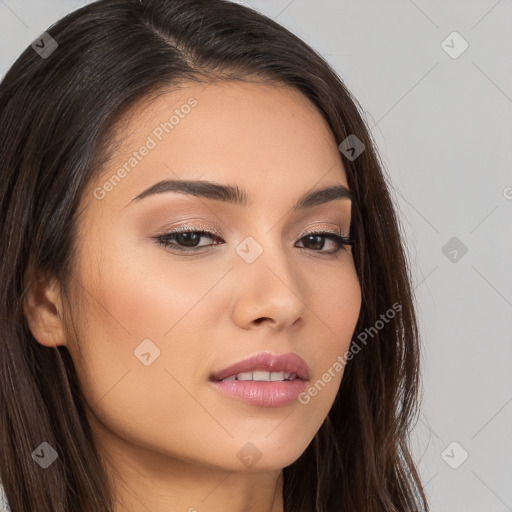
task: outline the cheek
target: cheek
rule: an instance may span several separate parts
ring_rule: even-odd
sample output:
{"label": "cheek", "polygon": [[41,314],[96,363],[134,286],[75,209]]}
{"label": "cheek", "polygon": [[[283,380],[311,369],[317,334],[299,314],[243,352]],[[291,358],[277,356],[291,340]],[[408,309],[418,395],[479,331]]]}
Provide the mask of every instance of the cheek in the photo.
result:
{"label": "cheek", "polygon": [[328,330],[334,337],[340,343],[352,334],[358,319],[361,307],[361,290],[355,269],[352,263],[338,273],[339,278],[324,279],[323,292],[317,299],[320,315]]}
{"label": "cheek", "polygon": [[322,349],[319,354],[324,366],[332,364],[338,355],[348,349],[361,309],[361,289],[351,255],[344,255],[342,260],[335,266],[326,266],[322,271],[315,274],[313,279],[309,278],[309,290],[308,294],[310,302],[307,307],[312,310],[311,322],[316,323],[318,336],[321,337],[321,345]]}
{"label": "cheek", "polygon": [[[211,430],[211,435],[221,436],[225,434],[216,422],[209,420],[198,402],[192,398],[200,388],[203,379],[202,368],[209,355],[208,344],[203,335],[209,324],[205,315],[212,304],[204,296],[218,278],[198,273],[195,277],[168,262],[161,268],[157,265],[148,266],[131,256],[120,265],[111,266],[111,272],[102,276],[101,283],[94,288],[94,299],[88,300],[84,318],[86,330],[81,348],[85,363],[76,365],[85,398],[95,418],[113,432],[135,444],[174,455],[195,453],[197,442],[194,435],[203,426]],[[214,320],[219,318],[218,314],[211,314]]]}
{"label": "cheek", "polygon": [[[187,392],[195,393],[204,379],[205,362],[212,359],[211,342],[203,336],[218,323],[220,311],[227,309],[214,289],[215,285],[226,271],[220,262],[214,264],[198,261],[181,261],[164,250],[139,250],[116,243],[111,246],[104,245],[98,262],[92,257],[80,271],[82,284],[88,291],[84,308],[74,315],[84,327],[80,348],[72,354],[85,397],[97,417],[113,430],[124,432],[123,437],[129,437],[138,430],[143,439],[146,432],[156,436],[178,424],[182,425],[173,433],[173,438],[183,436],[182,443],[188,440],[186,434],[192,432],[194,424],[186,426],[187,418],[201,417],[204,413]],[[85,276],[94,276],[88,282]],[[148,255],[153,257],[148,265]]]}
{"label": "cheek", "polygon": [[315,362],[314,372],[306,390],[298,400],[310,412],[307,416],[312,430],[319,428],[333,403],[338,391],[343,375],[346,363],[346,354],[350,347],[351,342],[361,309],[361,289],[353,263],[350,258],[350,263],[341,265],[336,271],[331,269],[328,276],[318,277],[316,292],[310,294],[312,301],[310,307],[315,313],[311,320],[317,324],[317,336],[314,344],[310,344],[307,348],[311,360]]}
{"label": "cheek", "polygon": [[193,337],[198,325],[194,330],[190,319],[199,309],[204,314],[214,303],[212,297],[207,295],[223,272],[215,269],[215,265],[201,261],[187,262],[167,253],[163,249],[150,247],[140,248],[126,246],[124,251],[117,251],[117,246],[110,254],[101,256],[105,263],[101,268],[101,278],[92,286],[94,299],[91,304],[92,324],[102,332],[102,337],[120,352],[120,357],[127,361],[133,356],[133,351],[144,339],[151,339],[157,346],[165,345],[178,336],[182,343],[183,331],[190,327],[188,335]]}

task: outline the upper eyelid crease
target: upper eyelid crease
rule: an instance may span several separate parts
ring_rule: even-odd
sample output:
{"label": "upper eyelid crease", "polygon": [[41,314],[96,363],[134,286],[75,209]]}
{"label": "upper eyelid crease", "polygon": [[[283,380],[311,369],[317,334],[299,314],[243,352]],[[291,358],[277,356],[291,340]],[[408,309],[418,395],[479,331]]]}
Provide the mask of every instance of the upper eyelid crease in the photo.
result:
{"label": "upper eyelid crease", "polygon": [[[168,192],[174,192],[221,201],[244,207],[249,205],[250,201],[245,191],[236,186],[224,185],[203,180],[172,180],[166,179],[158,182],[142,192],[129,202],[127,206],[134,201],[139,201],[147,196]],[[322,189],[309,192],[300,197],[292,208],[292,211],[297,211],[309,208],[335,200],[342,199],[347,199],[354,203],[354,197],[352,193],[348,188],[341,184],[336,184]]]}

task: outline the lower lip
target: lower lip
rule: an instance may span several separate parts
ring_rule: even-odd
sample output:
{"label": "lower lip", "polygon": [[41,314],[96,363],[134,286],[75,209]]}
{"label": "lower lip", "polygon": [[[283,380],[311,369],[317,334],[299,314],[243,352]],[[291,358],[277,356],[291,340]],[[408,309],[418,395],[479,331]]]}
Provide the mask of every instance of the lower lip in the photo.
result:
{"label": "lower lip", "polygon": [[299,378],[288,381],[239,381],[235,380],[229,381],[212,381],[213,386],[225,394],[250,404],[265,407],[277,407],[286,405],[295,401],[298,397],[306,388],[306,382]]}

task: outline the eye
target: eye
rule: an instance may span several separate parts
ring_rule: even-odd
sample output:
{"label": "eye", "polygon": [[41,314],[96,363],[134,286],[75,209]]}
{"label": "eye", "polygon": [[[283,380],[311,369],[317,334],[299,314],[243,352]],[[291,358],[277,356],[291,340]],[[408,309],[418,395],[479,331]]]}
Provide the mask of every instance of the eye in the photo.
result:
{"label": "eye", "polygon": [[[195,229],[192,227],[183,226],[170,232],[154,237],[159,244],[178,252],[205,252],[200,249],[221,244],[222,239],[217,232],[209,231],[205,229]],[[347,246],[355,244],[350,235],[344,236],[335,232],[325,231],[315,231],[307,233],[298,240],[309,247],[300,247],[317,252],[327,254],[335,254],[342,250],[347,251]],[[202,238],[216,239],[221,241],[213,244],[199,244]],[[325,239],[334,244],[334,249],[327,251],[323,250],[326,244]]]}
{"label": "eye", "polygon": [[220,237],[214,232],[201,229],[197,230],[186,227],[155,237],[157,242],[167,248],[171,248],[179,252],[200,252],[196,249],[203,247],[209,247],[216,244],[199,245],[200,239],[205,237],[211,239],[215,238],[220,239]]}
{"label": "eye", "polygon": [[[347,246],[353,245],[354,241],[349,235],[345,236],[333,232],[321,231],[313,232],[308,233],[299,240],[306,241],[306,242],[314,252],[319,252],[327,254],[335,254],[342,250],[347,252]],[[331,241],[335,246],[334,250],[326,251],[319,250],[325,248],[325,240]]]}

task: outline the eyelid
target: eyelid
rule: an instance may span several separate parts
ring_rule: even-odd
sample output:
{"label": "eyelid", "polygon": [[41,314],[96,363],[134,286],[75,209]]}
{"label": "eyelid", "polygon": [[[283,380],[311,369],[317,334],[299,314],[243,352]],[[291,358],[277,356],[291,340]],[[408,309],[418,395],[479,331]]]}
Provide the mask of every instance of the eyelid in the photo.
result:
{"label": "eyelid", "polygon": [[350,230],[346,234],[337,226],[327,226],[321,223],[319,223],[313,226],[310,226],[299,233],[299,238],[315,232],[331,233],[345,238],[350,236]]}
{"label": "eyelid", "polygon": [[214,227],[206,225],[199,222],[197,223],[190,223],[182,224],[175,226],[171,228],[164,228],[159,236],[163,235],[183,232],[194,231],[205,231],[210,232],[218,237],[222,237],[221,231]]}

